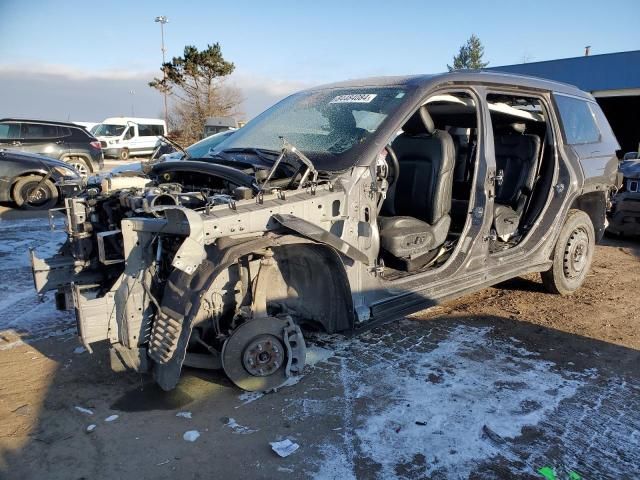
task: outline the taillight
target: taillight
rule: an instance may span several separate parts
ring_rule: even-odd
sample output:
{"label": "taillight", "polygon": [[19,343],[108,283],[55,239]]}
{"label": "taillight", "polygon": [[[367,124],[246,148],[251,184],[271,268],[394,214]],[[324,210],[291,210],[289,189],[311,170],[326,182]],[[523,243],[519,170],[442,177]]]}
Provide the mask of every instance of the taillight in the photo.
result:
{"label": "taillight", "polygon": [[91,141],[90,144],[90,146],[96,149],[101,149],[101,145],[100,141]]}

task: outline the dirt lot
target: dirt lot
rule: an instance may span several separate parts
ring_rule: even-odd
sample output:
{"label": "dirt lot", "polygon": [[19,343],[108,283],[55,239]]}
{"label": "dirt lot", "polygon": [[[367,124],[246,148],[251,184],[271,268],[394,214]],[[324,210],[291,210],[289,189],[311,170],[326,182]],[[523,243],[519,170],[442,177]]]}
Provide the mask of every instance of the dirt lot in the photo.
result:
{"label": "dirt lot", "polygon": [[[216,373],[188,369],[175,392],[161,393],[143,375],[111,373],[104,348],[78,353],[72,316],[54,310],[50,298],[43,304],[34,299],[25,250],[34,245],[43,254],[53,250],[64,235],[47,232],[41,220],[0,220],[0,477],[5,478],[71,479],[90,478],[381,478],[543,478],[538,469],[552,467],[559,478],[640,478],[640,313],[638,299],[640,243],[609,240],[598,248],[593,270],[584,288],[574,296],[565,298],[544,293],[537,276],[522,277],[348,339],[342,336],[317,336],[308,339],[311,346],[306,373],[297,384],[268,395],[244,394]],[[299,444],[300,449],[285,459],[277,456],[268,444],[285,438]],[[195,443],[183,440],[186,431],[200,432]],[[178,412],[191,412],[191,418],[176,416]]]}

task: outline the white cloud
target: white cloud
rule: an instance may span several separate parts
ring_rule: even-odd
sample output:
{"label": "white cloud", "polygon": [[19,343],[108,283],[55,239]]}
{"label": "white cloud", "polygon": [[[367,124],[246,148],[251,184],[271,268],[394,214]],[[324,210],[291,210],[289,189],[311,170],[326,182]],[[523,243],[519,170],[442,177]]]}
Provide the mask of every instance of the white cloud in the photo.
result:
{"label": "white cloud", "polygon": [[[158,117],[161,113],[161,96],[146,84],[159,72],[135,70],[85,70],[72,66],[56,64],[20,64],[0,65],[0,116],[12,116],[95,121],[114,115],[128,115],[133,111],[137,115]],[[303,82],[255,76],[248,71],[237,71],[229,79],[229,84],[241,90],[244,100],[240,108],[245,120],[253,117],[277,101],[294,92],[311,86]]]}

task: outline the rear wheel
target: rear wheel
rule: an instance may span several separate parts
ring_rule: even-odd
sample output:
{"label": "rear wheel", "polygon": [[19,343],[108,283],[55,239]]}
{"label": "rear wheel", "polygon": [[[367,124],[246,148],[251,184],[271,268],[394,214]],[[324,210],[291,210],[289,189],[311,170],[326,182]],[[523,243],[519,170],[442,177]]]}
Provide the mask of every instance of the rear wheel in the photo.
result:
{"label": "rear wheel", "polygon": [[547,271],[541,273],[543,285],[549,292],[564,295],[568,295],[574,292],[584,283],[592,262],[595,245],[595,233],[593,225],[588,215],[580,210],[570,210],[560,233],[554,250],[552,267]]}
{"label": "rear wheel", "polygon": [[91,172],[91,167],[89,162],[85,158],[81,157],[73,156],[75,157],[71,157],[65,158],[65,162],[72,166],[76,170],[77,170],[80,175],[84,177],[88,176]]}
{"label": "rear wheel", "polygon": [[129,157],[129,150],[125,148],[124,148],[120,150],[119,156],[120,160],[127,160]]}
{"label": "rear wheel", "polygon": [[13,200],[21,208],[32,210],[39,210],[48,209],[54,207],[58,200],[58,192],[56,186],[51,180],[47,179],[43,181],[43,177],[35,175],[29,175],[18,180],[14,186],[13,191]]}

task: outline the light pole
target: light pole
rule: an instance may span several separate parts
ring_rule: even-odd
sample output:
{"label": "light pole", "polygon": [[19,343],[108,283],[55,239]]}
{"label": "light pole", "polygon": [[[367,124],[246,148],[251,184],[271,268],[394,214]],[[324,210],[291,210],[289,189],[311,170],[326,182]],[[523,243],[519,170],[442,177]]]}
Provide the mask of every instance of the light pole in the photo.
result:
{"label": "light pole", "polygon": [[[161,49],[162,53],[163,73],[163,80],[166,80],[166,74],[164,70],[164,64],[166,63],[165,56],[166,51],[164,45],[164,24],[168,23],[168,20],[166,16],[158,16],[154,18],[156,23],[160,23],[161,31]],[[165,125],[168,122],[167,97],[166,85],[163,85],[164,114]]]}
{"label": "light pole", "polygon": [[135,90],[129,90],[129,92],[128,92],[131,96],[131,111],[132,117],[135,117],[134,102],[134,100]]}

